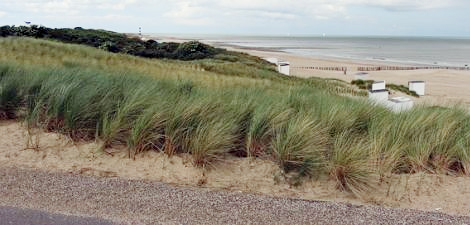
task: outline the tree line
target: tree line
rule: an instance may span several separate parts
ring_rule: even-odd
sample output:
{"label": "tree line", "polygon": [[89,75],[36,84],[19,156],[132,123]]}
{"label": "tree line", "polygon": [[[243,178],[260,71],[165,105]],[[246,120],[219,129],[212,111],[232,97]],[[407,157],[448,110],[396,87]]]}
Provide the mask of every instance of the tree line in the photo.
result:
{"label": "tree line", "polygon": [[6,37],[11,36],[41,38],[56,40],[67,43],[82,44],[116,53],[121,53],[150,58],[160,58],[184,60],[191,60],[209,58],[213,58],[215,55],[226,52],[226,50],[210,46],[196,41],[192,41],[183,43],[159,43],[154,40],[143,40],[138,37],[130,37],[124,34],[105,30],[85,29],[80,27],[72,28],[50,28],[42,26],[33,25],[31,26],[0,26],[0,37]]}

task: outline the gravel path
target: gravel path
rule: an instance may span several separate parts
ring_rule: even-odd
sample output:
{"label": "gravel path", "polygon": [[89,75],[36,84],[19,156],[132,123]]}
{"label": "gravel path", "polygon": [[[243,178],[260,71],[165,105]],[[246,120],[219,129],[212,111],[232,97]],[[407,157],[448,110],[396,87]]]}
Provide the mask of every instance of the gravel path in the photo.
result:
{"label": "gravel path", "polygon": [[70,174],[48,173],[39,171],[8,168],[0,168],[0,205],[36,209],[44,211],[81,216],[98,217],[125,224],[449,224],[470,225],[470,217],[458,217],[437,213],[403,209],[395,209],[365,206],[356,206],[348,204],[275,198],[243,193],[236,193],[184,187],[176,187],[158,182],[138,181],[132,181],[119,178],[103,178],[82,176]]}

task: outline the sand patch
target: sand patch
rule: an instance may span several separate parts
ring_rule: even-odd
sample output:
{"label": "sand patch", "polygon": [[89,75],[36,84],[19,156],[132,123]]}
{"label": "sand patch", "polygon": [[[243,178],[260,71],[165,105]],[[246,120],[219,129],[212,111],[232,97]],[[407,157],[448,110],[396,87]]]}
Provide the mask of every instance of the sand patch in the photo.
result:
{"label": "sand patch", "polygon": [[[317,200],[348,202],[356,204],[375,204],[394,207],[401,207],[433,211],[439,211],[456,215],[470,215],[470,209],[470,177],[458,177],[421,174],[396,176],[369,193],[362,199],[355,198],[348,194],[336,191],[332,182],[323,180],[307,182],[300,186],[294,187],[288,184],[284,179],[279,168],[274,162],[264,160],[228,157],[211,169],[201,169],[193,166],[190,156],[184,155],[170,157],[158,152],[147,152],[136,156],[136,160],[129,158],[125,148],[108,149],[109,154],[98,150],[99,143],[74,143],[69,139],[61,135],[53,133],[45,133],[36,129],[32,138],[28,138],[28,132],[19,122],[9,121],[0,121],[0,167],[26,168],[96,176],[117,176],[132,179],[139,179],[157,181],[185,186],[195,186],[233,191],[256,193],[272,196]],[[39,141],[37,148],[27,148],[27,141]]]}

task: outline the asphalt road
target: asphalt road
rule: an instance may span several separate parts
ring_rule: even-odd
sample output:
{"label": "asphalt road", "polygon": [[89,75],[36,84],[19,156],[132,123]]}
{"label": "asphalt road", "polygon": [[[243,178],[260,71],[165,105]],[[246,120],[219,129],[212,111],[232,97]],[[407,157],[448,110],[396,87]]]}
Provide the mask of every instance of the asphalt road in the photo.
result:
{"label": "asphalt road", "polygon": [[105,220],[97,218],[89,218],[85,217],[71,216],[59,214],[50,213],[37,210],[27,209],[23,209],[14,207],[0,206],[0,225],[116,225],[115,223]]}
{"label": "asphalt road", "polygon": [[[52,224],[66,224],[70,221],[74,224],[81,223],[75,221],[83,221],[81,224],[110,224],[106,220],[124,224],[445,224],[470,225],[470,217],[453,216],[435,212],[425,212],[416,210],[389,208],[373,206],[359,206],[341,203],[317,201],[311,201],[283,198],[275,198],[253,194],[218,191],[189,187],[177,187],[159,182],[127,180],[120,178],[103,178],[60,173],[49,173],[40,171],[0,167],[0,205],[34,209],[52,213],[84,216],[104,219],[104,220],[70,217],[28,210],[18,211],[7,207],[3,208],[6,219],[1,222],[10,221],[13,216],[18,220],[20,225],[24,218],[32,218]],[[56,219],[56,223],[48,222],[51,218]]]}

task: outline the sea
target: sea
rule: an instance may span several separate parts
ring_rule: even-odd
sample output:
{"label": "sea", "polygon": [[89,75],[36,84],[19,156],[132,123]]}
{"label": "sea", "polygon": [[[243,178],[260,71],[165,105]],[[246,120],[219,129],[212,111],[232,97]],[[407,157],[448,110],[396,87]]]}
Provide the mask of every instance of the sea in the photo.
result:
{"label": "sea", "polygon": [[470,66],[470,37],[402,37],[370,36],[304,36],[300,37],[288,36],[240,36],[218,35],[192,36],[193,39],[201,40],[220,45],[228,45],[245,48],[280,51],[302,56],[326,57],[331,58],[358,60],[368,60],[391,63],[396,63],[410,65],[422,65],[468,67]]}

